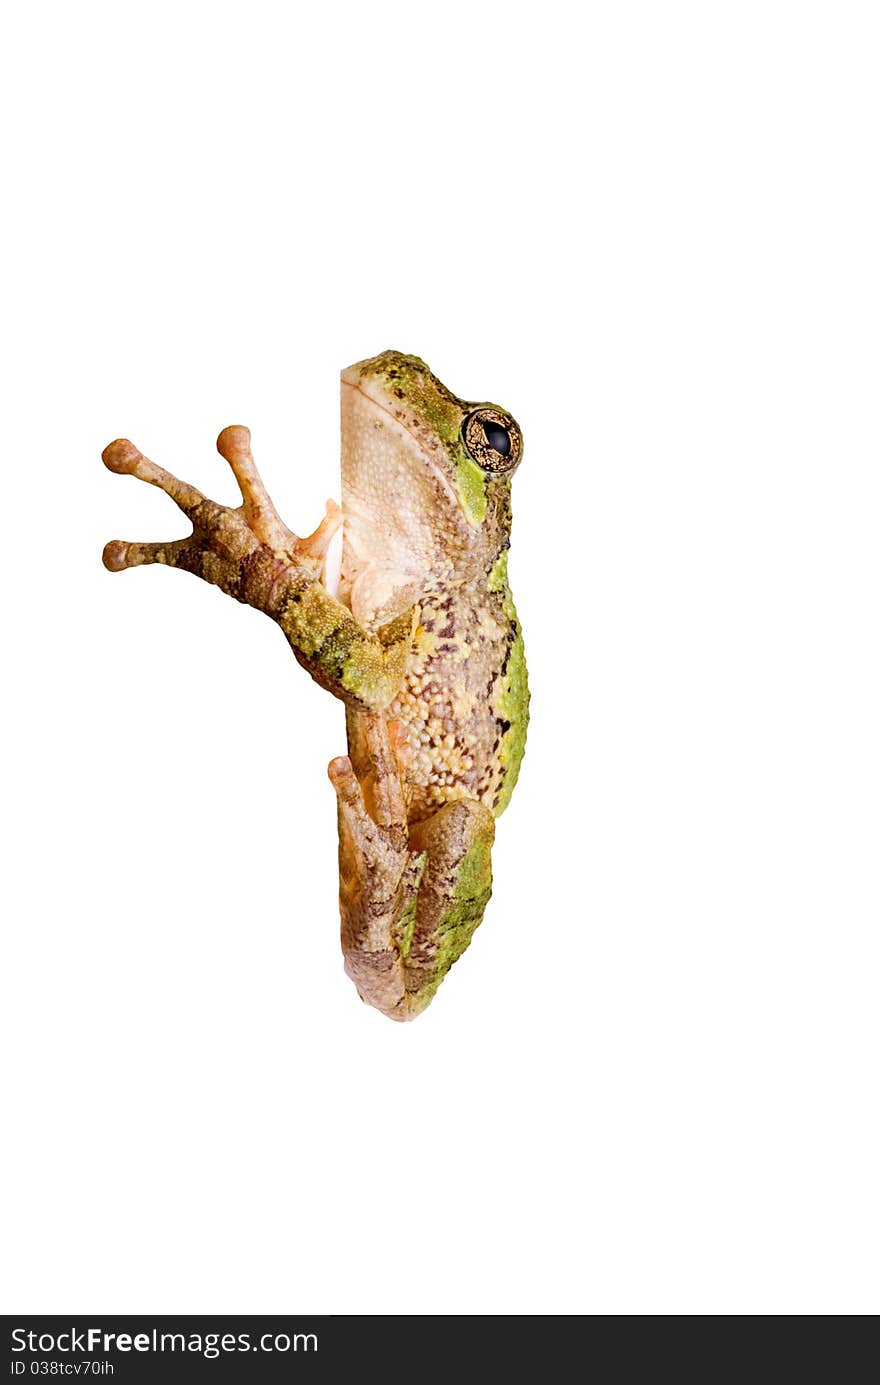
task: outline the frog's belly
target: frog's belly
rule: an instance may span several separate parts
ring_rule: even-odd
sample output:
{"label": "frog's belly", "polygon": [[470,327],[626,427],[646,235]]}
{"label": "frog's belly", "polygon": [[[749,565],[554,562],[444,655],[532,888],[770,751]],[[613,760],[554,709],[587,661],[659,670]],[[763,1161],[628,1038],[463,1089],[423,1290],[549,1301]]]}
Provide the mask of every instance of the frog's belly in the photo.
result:
{"label": "frog's belly", "polygon": [[388,713],[402,725],[402,755],[411,792],[409,820],[419,821],[447,802],[464,798],[477,799],[493,809],[503,773],[499,757],[502,724],[496,715],[495,696],[506,643],[506,628],[489,608],[452,609],[423,607],[422,622],[406,679]]}

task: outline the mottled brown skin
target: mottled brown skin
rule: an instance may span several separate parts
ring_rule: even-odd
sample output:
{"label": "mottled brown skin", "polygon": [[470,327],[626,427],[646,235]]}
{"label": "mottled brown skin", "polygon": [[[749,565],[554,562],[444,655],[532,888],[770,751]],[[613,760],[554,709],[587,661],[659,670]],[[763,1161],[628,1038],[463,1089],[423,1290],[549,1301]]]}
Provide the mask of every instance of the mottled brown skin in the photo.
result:
{"label": "mottled brown skin", "polygon": [[[522,759],[528,702],[521,636],[505,575],[510,525],[510,478],[521,454],[521,436],[511,417],[494,406],[471,406],[454,397],[418,359],[389,352],[343,371],[343,511],[330,503],[325,520],[310,537],[301,540],[282,524],[255,468],[246,428],[226,428],[217,447],[233,468],[243,497],[237,510],[216,504],[148,460],[126,439],[109,445],[102,457],[111,470],[136,476],[165,490],[194,523],[190,538],[165,544],[108,543],[103,561],[111,571],[155,562],[185,568],[275,619],[310,675],[345,702],[349,753],[332,761],[328,770],[338,799],[342,943],[346,969],[365,1000],[393,1019],[410,1020],[428,1005],[448,969],[468,945],[490,895],[494,820],[508,801]],[[339,525],[343,526],[341,573],[336,594],[328,586],[327,550]],[[486,443],[486,426],[500,422],[509,429],[510,449],[503,456]],[[461,439],[464,423],[479,466]]]}

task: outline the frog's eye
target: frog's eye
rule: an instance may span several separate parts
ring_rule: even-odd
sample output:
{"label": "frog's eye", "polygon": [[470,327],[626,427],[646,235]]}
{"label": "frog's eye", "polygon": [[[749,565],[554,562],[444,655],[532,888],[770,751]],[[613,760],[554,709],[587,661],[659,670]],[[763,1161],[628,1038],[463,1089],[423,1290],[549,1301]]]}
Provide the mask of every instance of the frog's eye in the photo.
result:
{"label": "frog's eye", "polygon": [[472,411],[465,419],[462,426],[462,440],[469,455],[482,469],[495,473],[511,472],[518,465],[522,455],[522,435],[515,421],[508,415],[490,406],[483,406]]}

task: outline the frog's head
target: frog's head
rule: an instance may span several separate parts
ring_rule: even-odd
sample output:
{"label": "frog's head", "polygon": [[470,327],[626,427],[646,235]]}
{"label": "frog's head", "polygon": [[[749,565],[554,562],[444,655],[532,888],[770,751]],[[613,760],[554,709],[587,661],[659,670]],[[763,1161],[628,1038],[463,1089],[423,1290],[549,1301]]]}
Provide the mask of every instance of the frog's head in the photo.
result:
{"label": "frog's head", "polygon": [[510,482],[522,454],[522,434],[508,412],[491,404],[473,404],[458,399],[434,376],[422,360],[391,350],[342,371],[342,474],[347,558],[345,565],[351,573],[374,563],[423,578],[452,571],[460,575],[487,569],[507,543],[510,526]]}

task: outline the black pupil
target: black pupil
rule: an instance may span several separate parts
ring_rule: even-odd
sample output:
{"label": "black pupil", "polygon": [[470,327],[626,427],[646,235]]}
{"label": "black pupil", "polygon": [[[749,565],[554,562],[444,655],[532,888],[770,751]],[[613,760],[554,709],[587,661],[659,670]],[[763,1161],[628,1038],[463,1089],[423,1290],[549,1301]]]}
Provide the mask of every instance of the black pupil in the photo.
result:
{"label": "black pupil", "polygon": [[483,421],[483,429],[487,444],[502,456],[506,457],[510,454],[511,440],[508,431],[499,423],[492,421]]}

